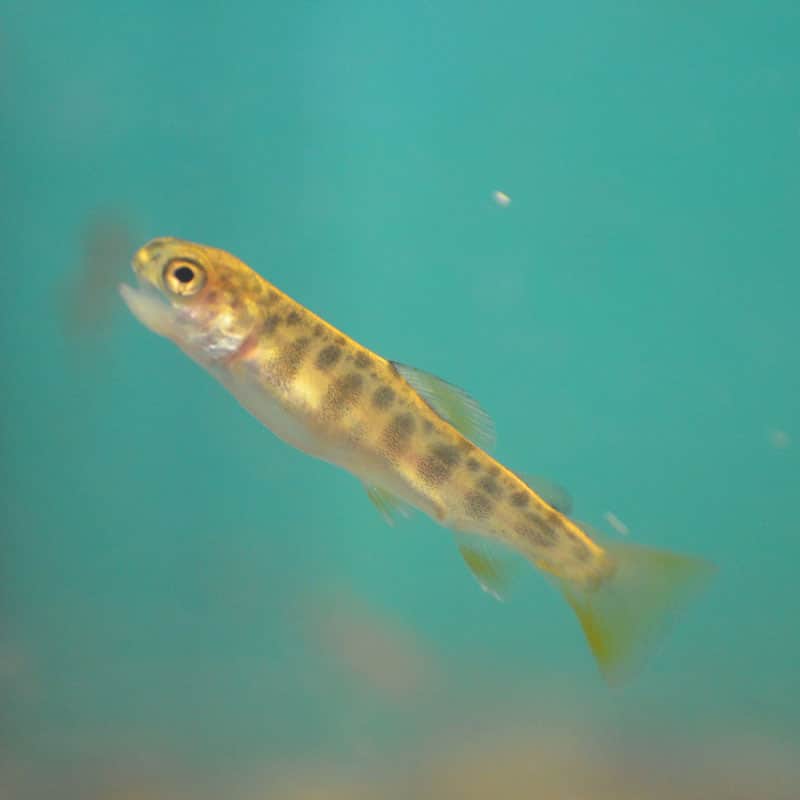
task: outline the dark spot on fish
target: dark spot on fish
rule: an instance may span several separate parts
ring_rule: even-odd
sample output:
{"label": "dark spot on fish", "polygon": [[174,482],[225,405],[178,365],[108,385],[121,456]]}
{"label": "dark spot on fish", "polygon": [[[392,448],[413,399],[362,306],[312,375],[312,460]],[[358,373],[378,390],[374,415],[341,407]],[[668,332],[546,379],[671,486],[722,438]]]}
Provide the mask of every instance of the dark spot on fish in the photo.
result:
{"label": "dark spot on fish", "polygon": [[270,314],[266,319],[264,323],[263,329],[264,333],[268,334],[272,334],[276,328],[280,323],[281,319],[280,315],[274,314]]}
{"label": "dark spot on fish", "polygon": [[354,363],[356,367],[360,369],[364,369],[368,367],[372,362],[371,358],[367,354],[363,352],[359,352],[355,357]]}
{"label": "dark spot on fish", "polygon": [[275,303],[280,299],[280,295],[274,289],[269,289],[264,299],[265,305],[271,305]]}
{"label": "dark spot on fish", "polygon": [[363,386],[363,378],[359,374],[350,373],[333,381],[327,391],[322,412],[325,417],[339,416],[358,402]]}
{"label": "dark spot on fish", "polygon": [[417,468],[418,473],[427,484],[437,486],[446,481],[459,461],[460,457],[456,447],[445,444],[437,444],[431,448],[429,453],[419,461]]}
{"label": "dark spot on fish", "polygon": [[465,495],[464,502],[464,509],[468,516],[474,519],[478,520],[486,518],[491,512],[493,505],[491,499],[483,493],[475,491],[470,491]]}
{"label": "dark spot on fish", "polygon": [[334,338],[335,343],[342,347],[346,345],[346,340],[344,336],[339,335]]}
{"label": "dark spot on fish", "polygon": [[277,381],[284,383],[290,382],[295,376],[306,354],[310,344],[310,338],[306,337],[301,337],[288,344],[280,355],[274,368],[274,375]]}
{"label": "dark spot on fish", "polygon": [[411,436],[412,436],[415,428],[415,421],[413,415],[407,411],[403,413],[395,416],[383,432],[383,440],[386,447],[390,454],[395,454],[405,449]]}
{"label": "dark spot on fish", "polygon": [[473,458],[468,458],[466,464],[468,469],[473,472],[478,470],[480,466],[480,462]]}
{"label": "dark spot on fish", "polygon": [[585,562],[589,559],[590,555],[590,550],[583,542],[579,542],[573,545],[573,553],[575,557],[578,561]]}
{"label": "dark spot on fish", "polygon": [[298,324],[301,320],[301,315],[295,311],[291,311],[287,316],[286,320],[286,324],[291,326]]}
{"label": "dark spot on fish", "polygon": [[393,402],[395,397],[395,393],[393,389],[387,386],[382,386],[375,390],[372,399],[373,404],[376,408],[383,409],[388,408]]}
{"label": "dark spot on fish", "polygon": [[529,498],[527,492],[521,491],[517,491],[512,494],[510,499],[513,506],[518,507],[523,507],[527,505],[529,501]]}
{"label": "dark spot on fish", "polygon": [[433,431],[434,427],[433,423],[428,419],[423,420],[423,426],[424,430],[426,433],[430,433]]}
{"label": "dark spot on fish", "polygon": [[212,290],[207,293],[205,297],[206,302],[210,304],[216,303],[218,297],[218,293]]}
{"label": "dark spot on fish", "polygon": [[515,530],[520,536],[536,545],[543,547],[550,547],[554,546],[557,540],[557,533],[553,530],[549,528],[538,519],[532,515],[525,515],[529,517],[530,522],[516,527]]}
{"label": "dark spot on fish", "polygon": [[359,443],[364,438],[367,433],[367,426],[362,422],[356,422],[347,433],[347,438],[348,442],[355,445]]}
{"label": "dark spot on fish", "polygon": [[489,467],[487,471],[489,475],[493,477],[497,477],[500,473],[500,469],[496,464],[495,466],[494,464]]}
{"label": "dark spot on fish", "polygon": [[341,349],[334,345],[329,345],[322,349],[317,356],[315,364],[320,370],[326,370],[332,368],[340,358],[341,353]]}
{"label": "dark spot on fish", "polygon": [[314,324],[313,332],[316,337],[321,337],[324,332],[324,326],[320,323]]}
{"label": "dark spot on fish", "polygon": [[498,498],[502,495],[501,490],[497,482],[494,478],[487,476],[482,476],[477,483],[478,487],[488,494],[490,496],[494,498]]}
{"label": "dark spot on fish", "polygon": [[460,457],[456,447],[444,444],[446,445],[438,445],[433,448],[433,452],[442,460],[446,462],[449,466],[454,466],[459,463]]}
{"label": "dark spot on fish", "polygon": [[464,438],[460,438],[458,445],[460,449],[467,453],[471,452],[475,449],[475,445],[471,442]]}

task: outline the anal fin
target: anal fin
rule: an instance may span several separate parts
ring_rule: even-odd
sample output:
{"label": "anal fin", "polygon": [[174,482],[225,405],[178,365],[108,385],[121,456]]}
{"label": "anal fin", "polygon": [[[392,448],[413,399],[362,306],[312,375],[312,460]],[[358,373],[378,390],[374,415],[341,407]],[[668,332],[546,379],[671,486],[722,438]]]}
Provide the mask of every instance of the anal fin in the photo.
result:
{"label": "anal fin", "polygon": [[515,565],[512,554],[507,550],[486,540],[479,536],[456,532],[455,535],[458,548],[465,563],[480,585],[482,589],[495,598],[502,601],[508,593],[515,569]]}

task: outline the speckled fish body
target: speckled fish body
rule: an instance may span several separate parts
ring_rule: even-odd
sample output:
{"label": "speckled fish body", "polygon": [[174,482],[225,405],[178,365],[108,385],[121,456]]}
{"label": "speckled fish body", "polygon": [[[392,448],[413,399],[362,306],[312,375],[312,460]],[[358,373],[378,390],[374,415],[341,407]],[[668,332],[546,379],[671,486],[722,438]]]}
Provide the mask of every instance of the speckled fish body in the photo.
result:
{"label": "speckled fish body", "polygon": [[[175,239],[155,239],[136,252],[133,264],[140,288],[120,287],[130,310],[148,327],[171,340],[221,382],[257,419],[292,446],[346,469],[383,497],[419,508],[445,526],[506,545],[564,583],[568,599],[576,610],[602,667],[604,654],[598,652],[598,624],[579,609],[584,593],[610,582],[622,563],[607,547],[603,547],[511,470],[507,469],[462,432],[468,425],[456,426],[434,407],[437,388],[447,391],[447,384],[386,359],[358,343],[292,299],[226,251]],[[492,563],[461,549],[466,561],[484,585],[492,582]],[[418,377],[435,391],[425,396]],[[468,396],[455,402],[470,405]]]}

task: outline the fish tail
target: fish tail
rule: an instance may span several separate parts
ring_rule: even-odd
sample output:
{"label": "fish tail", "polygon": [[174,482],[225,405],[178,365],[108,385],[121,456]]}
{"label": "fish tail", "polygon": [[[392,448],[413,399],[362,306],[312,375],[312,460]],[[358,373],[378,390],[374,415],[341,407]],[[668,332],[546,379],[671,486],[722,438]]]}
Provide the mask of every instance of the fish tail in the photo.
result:
{"label": "fish tail", "polygon": [[606,680],[613,685],[618,685],[640,665],[646,651],[675,615],[709,580],[716,568],[704,560],[626,543],[603,545],[609,561],[609,575],[596,586],[588,587],[564,580],[560,582],[563,593],[578,617],[590,647]]}

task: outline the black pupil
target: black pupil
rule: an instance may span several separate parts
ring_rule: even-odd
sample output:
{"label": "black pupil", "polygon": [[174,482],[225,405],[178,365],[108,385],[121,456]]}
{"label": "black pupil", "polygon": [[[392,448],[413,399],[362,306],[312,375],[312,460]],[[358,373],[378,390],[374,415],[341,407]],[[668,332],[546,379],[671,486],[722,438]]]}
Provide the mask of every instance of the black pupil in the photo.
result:
{"label": "black pupil", "polygon": [[174,270],[174,276],[182,283],[190,283],[194,276],[194,270],[187,266],[181,266]]}

